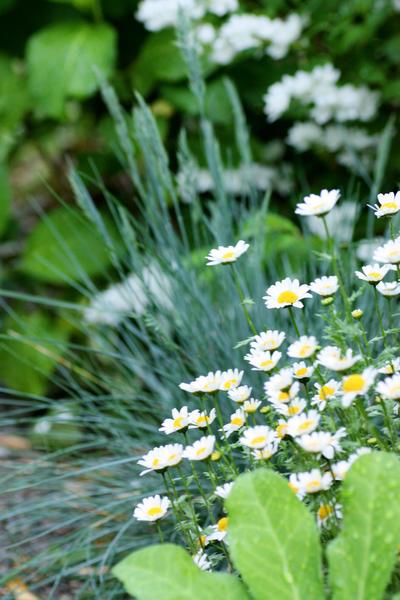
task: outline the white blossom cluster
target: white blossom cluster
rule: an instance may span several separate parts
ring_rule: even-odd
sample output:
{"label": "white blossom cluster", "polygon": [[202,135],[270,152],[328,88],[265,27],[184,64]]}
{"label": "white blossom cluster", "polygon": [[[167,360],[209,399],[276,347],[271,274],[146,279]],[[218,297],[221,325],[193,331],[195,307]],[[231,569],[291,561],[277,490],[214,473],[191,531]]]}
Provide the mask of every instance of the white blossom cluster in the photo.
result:
{"label": "white blossom cluster", "polygon": [[328,63],[308,71],[299,70],[293,75],[284,75],[282,79],[270,86],[264,97],[265,107],[264,109],[269,121],[273,122],[282,116],[289,108],[293,100],[306,107],[310,107],[310,118],[320,125],[332,120],[342,122],[355,120],[368,121],[374,117],[377,109],[378,101],[378,94],[363,86],[357,87],[351,84],[337,85],[341,72]]}
{"label": "white blossom cluster", "polygon": [[[261,191],[272,189],[277,191],[282,195],[288,195],[293,188],[293,176],[289,165],[285,164],[281,164],[280,168],[262,165],[257,163],[253,163],[248,166],[243,165],[235,169],[225,169],[223,173],[223,181],[226,192],[235,195],[248,192],[249,185]],[[215,186],[211,173],[207,169],[195,168],[187,172],[182,171],[178,173],[177,179],[181,197],[185,200],[189,201],[186,191],[194,185],[197,192],[202,193],[211,192]]]}
{"label": "white blossom cluster", "polygon": [[142,0],[139,5],[136,15],[137,19],[144,24],[145,28],[150,31],[157,31],[169,27],[173,27],[177,25],[180,11],[184,11],[194,20],[198,20],[204,17],[207,12],[221,17],[229,13],[238,9],[238,0]]}

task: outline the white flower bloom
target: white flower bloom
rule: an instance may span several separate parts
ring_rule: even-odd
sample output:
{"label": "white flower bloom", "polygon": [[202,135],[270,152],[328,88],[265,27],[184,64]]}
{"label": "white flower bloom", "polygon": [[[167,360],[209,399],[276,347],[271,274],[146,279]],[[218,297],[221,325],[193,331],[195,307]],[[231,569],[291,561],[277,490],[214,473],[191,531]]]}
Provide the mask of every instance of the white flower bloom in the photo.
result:
{"label": "white flower bloom", "polygon": [[214,451],[215,439],[215,435],[210,435],[208,436],[204,436],[202,437],[191,445],[186,447],[183,452],[183,457],[190,460],[199,461],[207,459]]}
{"label": "white flower bloom", "polygon": [[299,358],[301,359],[308,358],[314,354],[318,346],[318,340],[313,336],[301,336],[299,340],[295,342],[290,345],[287,351],[288,356],[292,358]]}
{"label": "white flower bloom", "polygon": [[159,471],[177,465],[182,460],[183,454],[183,446],[180,444],[171,444],[163,446],[157,447],[151,450],[138,461],[139,465],[146,467],[146,469],[140,473],[141,476],[152,471]]}
{"label": "white flower bloom", "polygon": [[323,216],[329,212],[330,212],[340,198],[340,191],[336,189],[332,190],[322,189],[319,195],[315,194],[311,194],[305,197],[303,203],[297,204],[296,213],[302,216]]}
{"label": "white flower bloom", "polygon": [[215,495],[223,499],[226,499],[231,491],[234,484],[234,482],[229,482],[222,485],[216,487],[215,491]]}
{"label": "white flower bloom", "polygon": [[393,281],[395,282],[381,282],[378,284],[376,289],[384,296],[388,297],[397,296],[400,294],[400,282],[399,282]]}
{"label": "white flower bloom", "polygon": [[301,436],[310,433],[315,430],[318,426],[320,421],[320,415],[317,411],[312,409],[309,412],[294,416],[289,419],[287,423],[287,434],[293,437]]}
{"label": "white flower bloom", "polygon": [[257,351],[272,351],[278,349],[281,345],[286,337],[285,333],[277,330],[267,330],[269,331],[262,332],[258,335],[254,337],[250,344],[251,348]]}
{"label": "white flower bloom", "polygon": [[264,447],[260,449],[253,450],[252,454],[254,459],[257,460],[268,460],[277,452],[279,444],[279,439],[269,443]]}
{"label": "white flower bloom", "polygon": [[183,10],[194,20],[203,17],[206,11],[205,3],[197,0],[142,0],[139,4],[136,16],[137,20],[143,23],[146,29],[150,31],[158,31],[168,27],[176,27],[178,20],[179,10]]}
{"label": "white flower bloom", "polygon": [[379,382],[376,389],[377,393],[386,399],[396,400],[400,400],[400,373],[395,375],[384,379],[384,381]]}
{"label": "white flower bloom", "polygon": [[307,405],[306,400],[297,398],[289,403],[271,402],[277,412],[281,415],[286,417],[290,417],[301,414]]}
{"label": "white flower bloom", "polygon": [[334,457],[335,453],[342,451],[340,444],[340,439],[346,435],[345,429],[341,428],[334,434],[327,432],[315,432],[297,437],[296,442],[307,452],[317,454],[321,454],[326,458],[330,460]]}
{"label": "white flower bloom", "polygon": [[305,492],[300,483],[299,477],[297,473],[292,473],[289,478],[288,485],[289,488],[296,494],[299,499],[303,499],[305,494]]}
{"label": "white flower bloom", "polygon": [[254,351],[252,348],[249,353],[243,358],[252,365],[253,370],[268,372],[275,368],[282,355],[281,352],[275,351],[272,353],[269,351],[262,352]]}
{"label": "white flower bloom", "polygon": [[320,351],[317,357],[317,362],[322,365],[328,369],[336,371],[342,371],[351,368],[354,364],[360,360],[361,356],[357,355],[353,357],[353,352],[350,348],[346,350],[346,354],[342,356],[340,348],[333,346],[327,346]]}
{"label": "white flower bloom", "polygon": [[193,411],[189,414],[189,429],[193,429],[198,428],[200,429],[205,428],[212,424],[216,417],[216,408],[212,408],[208,415],[205,411],[201,412],[197,409]]}
{"label": "white flower bloom", "polygon": [[350,465],[353,465],[358,458],[363,455],[368,454],[371,452],[371,448],[367,447],[358,447],[355,452],[351,454],[348,460],[349,460]]}
{"label": "white flower bloom", "polygon": [[268,401],[275,406],[290,402],[297,398],[299,392],[300,386],[299,382],[295,380],[295,382],[291,384],[289,388],[286,388],[282,390],[278,390],[271,387],[267,390],[267,384],[264,385],[264,389],[265,389],[268,395]]}
{"label": "white flower bloom", "polygon": [[211,570],[211,563],[210,563],[206,554],[203,550],[200,550],[192,557],[194,562],[200,569],[204,571],[208,571]]}
{"label": "white flower bloom", "polygon": [[302,362],[294,363],[293,366],[293,374],[294,378],[301,380],[305,379],[309,379],[312,375],[314,371],[314,367],[310,366],[307,366],[305,362],[301,361]]}
{"label": "white flower bloom", "polygon": [[342,518],[342,508],[340,504],[320,504],[317,513],[317,524],[319,528],[325,525],[328,520],[335,516],[337,520]]}
{"label": "white flower bloom", "polygon": [[215,541],[222,541],[226,536],[228,529],[228,517],[222,517],[217,523],[216,525],[211,526],[211,532],[206,538],[206,542]]}
{"label": "white flower bloom", "polygon": [[338,462],[333,464],[332,465],[332,470],[334,477],[335,480],[340,481],[344,480],[345,477],[351,465],[349,461],[347,460],[342,460]]}
{"label": "white flower bloom", "polygon": [[336,276],[324,276],[320,278],[316,278],[311,284],[310,282],[310,287],[311,291],[319,295],[324,297],[331,296],[336,293],[339,288],[338,280]]}
{"label": "white flower bloom", "polygon": [[285,278],[284,280],[276,282],[266,290],[266,294],[263,298],[268,309],[290,307],[303,308],[303,304],[301,300],[312,297],[309,291],[309,286],[305,284],[300,284],[298,279],[291,280],[290,278]]}
{"label": "white flower bloom", "polygon": [[379,369],[379,373],[382,373],[387,375],[391,375],[400,371],[400,357],[397,357],[386,363],[383,367]]}
{"label": "white flower bloom", "polygon": [[223,430],[228,438],[232,433],[233,433],[239,430],[245,425],[246,419],[245,412],[241,409],[237,409],[230,417],[230,422],[223,426]]}
{"label": "white flower bloom", "polygon": [[277,374],[273,375],[264,385],[264,389],[267,396],[271,397],[276,395],[276,392],[283,390],[285,390],[290,387],[293,381],[293,373],[291,368],[285,368],[280,370]]}
{"label": "white flower bloom", "polygon": [[212,249],[209,254],[206,258],[208,266],[215,266],[221,264],[231,263],[236,261],[240,256],[248,250],[249,246],[247,243],[241,240],[234,246],[227,246],[229,247],[220,246],[216,249]]}
{"label": "white flower bloom", "polygon": [[366,265],[362,267],[362,272],[358,271],[355,272],[356,276],[360,279],[368,282],[375,285],[379,283],[386,275],[390,270],[394,270],[397,268],[393,265],[388,264],[380,265],[377,263],[370,265]]}
{"label": "white flower bloom", "polygon": [[326,405],[326,401],[334,398],[337,393],[339,389],[339,382],[333,379],[331,379],[322,385],[318,383],[313,384],[316,388],[318,393],[313,396],[312,401],[312,405],[316,405],[320,411],[325,409]]}
{"label": "white flower bloom", "polygon": [[133,514],[133,517],[140,521],[148,521],[150,522],[158,520],[165,516],[170,506],[170,501],[167,496],[161,497],[158,495],[145,498],[136,507]]}
{"label": "white flower bloom", "polygon": [[322,474],[320,469],[313,469],[309,472],[298,473],[298,481],[301,489],[306,493],[314,493],[327,490],[331,487],[332,483],[332,477],[331,473],[326,473]]}
{"label": "white flower bloom", "polygon": [[228,395],[231,400],[237,403],[242,403],[248,399],[250,397],[252,389],[251,387],[244,385],[246,386],[242,386],[231,389],[228,391]]}
{"label": "white flower bloom", "polygon": [[373,256],[374,260],[380,263],[400,264],[400,236],[394,240],[390,240],[382,246],[378,247],[375,251]]}
{"label": "white flower bloom", "polygon": [[180,409],[172,408],[172,418],[168,418],[163,421],[159,431],[163,432],[168,435],[184,429],[189,425],[189,415],[188,408],[189,407],[185,406]]}
{"label": "white flower bloom", "polygon": [[264,448],[267,444],[272,442],[276,440],[276,435],[274,431],[267,426],[256,426],[247,429],[244,431],[242,436],[239,441],[244,446],[248,447],[252,449],[259,449]]}
{"label": "white flower bloom", "polygon": [[383,194],[381,193],[377,196],[379,204],[376,204],[372,207],[375,213],[375,216],[378,218],[385,216],[390,216],[399,212],[400,208],[400,192],[395,193],[391,192]]}
{"label": "white flower bloom", "polygon": [[194,394],[199,393],[212,393],[218,391],[220,387],[221,371],[214,372],[210,372],[205,376],[200,376],[190,383],[180,383],[179,385],[180,389]]}
{"label": "white flower bloom", "polygon": [[343,379],[340,393],[342,397],[342,405],[345,407],[349,407],[357,396],[366,394],[373,383],[377,373],[376,368],[368,367],[360,374],[358,373],[349,375]]}
{"label": "white flower bloom", "polygon": [[262,402],[259,400],[252,398],[252,399],[245,401],[243,405],[243,410],[248,414],[255,413],[260,406],[261,406]]}
{"label": "white flower bloom", "polygon": [[239,371],[238,369],[231,369],[221,373],[220,382],[220,390],[227,391],[236,388],[240,385],[243,375],[243,371]]}

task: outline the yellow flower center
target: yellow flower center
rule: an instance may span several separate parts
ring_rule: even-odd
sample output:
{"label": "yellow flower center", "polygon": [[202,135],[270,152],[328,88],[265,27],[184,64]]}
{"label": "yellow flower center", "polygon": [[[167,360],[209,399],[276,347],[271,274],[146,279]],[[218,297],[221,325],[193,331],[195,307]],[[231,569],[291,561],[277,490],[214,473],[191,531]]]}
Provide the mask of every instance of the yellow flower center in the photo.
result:
{"label": "yellow flower center", "polygon": [[362,391],[365,386],[365,380],[362,375],[354,374],[349,376],[344,380],[343,385],[343,391],[347,393],[358,392]]}
{"label": "yellow flower center", "polygon": [[300,407],[295,405],[288,408],[288,414],[292,416],[298,413],[300,409]]}
{"label": "yellow flower center", "polygon": [[236,378],[232,378],[234,379],[227,380],[223,385],[224,389],[226,389],[228,390],[233,386],[237,385],[238,381]]}
{"label": "yellow flower center", "polygon": [[229,260],[235,257],[235,254],[233,250],[229,250],[223,254],[221,258],[224,260]]}
{"label": "yellow flower center", "polygon": [[274,361],[270,359],[268,360],[263,361],[260,363],[260,367],[266,367],[270,366],[274,364]]}
{"label": "yellow flower center", "polygon": [[299,296],[291,290],[286,290],[288,291],[281,292],[278,297],[277,300],[279,304],[293,304],[298,300]]}
{"label": "yellow flower center", "polygon": [[333,512],[333,508],[329,505],[323,504],[325,505],[321,505],[318,510],[318,516],[321,521],[327,519]]}
{"label": "yellow flower center", "polygon": [[157,506],[156,506],[148,509],[147,512],[148,516],[156,516],[162,514],[163,511],[162,511],[161,507]]}
{"label": "yellow flower center", "polygon": [[299,349],[299,355],[300,357],[304,357],[308,355],[312,350],[312,346],[306,344]]}
{"label": "yellow flower center", "polygon": [[223,532],[227,531],[228,527],[228,519],[227,517],[223,517],[218,521],[217,526],[218,531]]}
{"label": "yellow flower center", "polygon": [[176,459],[178,455],[175,453],[172,454],[168,456],[168,461],[171,462],[175,460],[176,460]]}
{"label": "yellow flower center", "polygon": [[394,202],[386,202],[381,205],[382,208],[392,209],[394,210],[398,209],[398,205]]}
{"label": "yellow flower center", "polygon": [[298,377],[302,377],[306,376],[308,371],[307,367],[305,367],[298,369],[295,373],[295,375]]}
{"label": "yellow flower center", "polygon": [[278,396],[278,400],[282,402],[284,402],[288,401],[290,397],[289,393],[284,391],[280,391]]}
{"label": "yellow flower center", "polygon": [[277,342],[274,340],[268,340],[268,338],[265,342],[265,347],[272,350],[276,349],[278,346]]}
{"label": "yellow flower center", "polygon": [[324,385],[320,388],[319,393],[319,397],[321,400],[325,400],[328,397],[334,394],[335,390],[331,386],[325,385]]}
{"label": "yellow flower center", "polygon": [[320,487],[320,480],[312,480],[307,483],[305,487],[307,492],[309,492],[318,491]]}
{"label": "yellow flower center", "polygon": [[291,490],[295,493],[297,493],[299,491],[299,487],[294,484],[290,482],[289,481],[288,485]]}
{"label": "yellow flower center", "polygon": [[157,467],[160,463],[160,460],[158,458],[154,458],[152,462],[152,466],[153,468]]}
{"label": "yellow flower center", "polygon": [[371,272],[369,275],[370,278],[376,280],[382,279],[382,274],[379,272]]}
{"label": "yellow flower center", "polygon": [[195,454],[196,454],[197,458],[198,457],[205,453],[206,449],[206,447],[201,447],[197,449]]}
{"label": "yellow flower center", "polygon": [[175,419],[174,419],[173,423],[173,427],[178,429],[183,427],[183,417],[180,416]]}
{"label": "yellow flower center", "polygon": [[285,437],[287,428],[287,424],[286,423],[282,423],[276,427],[276,432],[279,438],[281,438]]}
{"label": "yellow flower center", "polygon": [[204,415],[200,415],[196,420],[196,424],[200,426],[200,425],[204,425],[208,423],[210,419],[209,418],[208,416]]}
{"label": "yellow flower center", "polygon": [[248,413],[255,413],[257,409],[256,405],[255,404],[251,404],[249,403],[248,405],[244,407],[245,412]]}
{"label": "yellow flower center", "polygon": [[307,430],[314,424],[314,420],[310,419],[308,419],[299,425],[299,431],[301,431],[303,432]]}
{"label": "yellow flower center", "polygon": [[252,445],[256,445],[266,443],[267,439],[266,440],[266,436],[257,436],[252,439],[251,442]]}
{"label": "yellow flower center", "polygon": [[235,417],[231,419],[231,424],[234,425],[240,426],[243,425],[244,421],[243,418],[239,417]]}

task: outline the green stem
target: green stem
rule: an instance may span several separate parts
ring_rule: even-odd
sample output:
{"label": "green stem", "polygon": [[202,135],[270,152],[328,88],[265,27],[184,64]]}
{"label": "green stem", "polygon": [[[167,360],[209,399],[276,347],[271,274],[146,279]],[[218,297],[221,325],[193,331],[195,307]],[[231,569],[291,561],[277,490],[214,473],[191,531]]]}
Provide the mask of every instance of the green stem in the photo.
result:
{"label": "green stem", "polygon": [[298,337],[300,338],[300,334],[294,315],[292,306],[289,306],[288,309],[291,321]]}
{"label": "green stem", "polygon": [[249,327],[254,335],[257,335],[257,330],[252,320],[249,312],[245,303],[246,297],[242,288],[241,284],[235,265],[231,262],[231,271],[235,285],[236,289],[238,293],[243,311]]}

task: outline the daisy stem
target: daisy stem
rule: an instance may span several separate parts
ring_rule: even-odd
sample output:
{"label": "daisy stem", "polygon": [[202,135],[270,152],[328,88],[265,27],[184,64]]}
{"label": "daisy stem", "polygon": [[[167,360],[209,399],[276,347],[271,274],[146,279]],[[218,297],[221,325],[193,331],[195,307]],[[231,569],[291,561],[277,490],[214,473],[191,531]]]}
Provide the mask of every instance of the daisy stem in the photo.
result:
{"label": "daisy stem", "polygon": [[332,259],[332,265],[334,272],[338,279],[340,292],[345,309],[348,322],[351,321],[351,309],[350,305],[344,286],[343,280],[338,263],[334,241],[333,237],[331,236],[327,222],[325,216],[321,216],[325,231],[327,237],[328,249]]}
{"label": "daisy stem", "polygon": [[395,234],[394,229],[393,220],[391,217],[389,220],[390,235],[392,240],[396,239],[395,238]]}
{"label": "daisy stem", "polygon": [[[201,537],[201,532],[198,524],[197,519],[196,513],[193,505],[191,501],[188,500],[187,504],[189,505],[192,515],[193,523],[197,533],[199,540]],[[186,494],[189,499],[191,497],[190,490],[189,486],[187,482],[187,478],[183,472],[183,471],[180,465],[177,465],[178,472],[185,489]]]}
{"label": "daisy stem", "polygon": [[371,420],[368,416],[364,406],[361,398],[356,399],[356,407],[365,424],[366,430],[370,432],[376,439],[378,443],[382,450],[388,450],[387,444],[381,439],[380,433]]}
{"label": "daisy stem", "polygon": [[157,531],[159,535],[160,541],[162,544],[164,541],[164,536],[161,528],[158,522],[156,520],[155,522],[155,526],[156,524]]}
{"label": "daisy stem", "polygon": [[376,312],[378,316],[379,325],[381,330],[381,332],[385,346],[386,346],[386,333],[383,324],[382,316],[379,305],[378,292],[375,285],[373,286],[374,292],[374,301]]}
{"label": "daisy stem", "polygon": [[393,422],[389,414],[384,400],[382,399],[381,398],[381,402],[384,418],[385,423],[390,435],[393,449],[394,450],[396,449],[397,441],[397,435],[394,429]]}
{"label": "daisy stem", "polygon": [[[162,473],[163,478],[166,489],[171,500],[171,503],[178,523],[182,523],[186,518],[185,512],[179,507],[177,503],[179,496],[174,482],[171,474],[167,471],[166,473]],[[195,552],[196,548],[193,544],[193,541],[190,535],[186,531],[182,531],[183,536],[185,540],[187,547],[191,549],[192,552]],[[168,484],[167,477],[168,473],[168,479],[172,490],[172,494]]]}
{"label": "daisy stem", "polygon": [[237,273],[235,265],[231,263],[231,271],[235,285],[237,291],[239,296],[241,305],[243,309],[244,314],[250,329],[254,335],[257,335],[257,330],[253,322],[245,302],[246,301],[246,297],[242,287],[238,273]]}
{"label": "daisy stem", "polygon": [[288,308],[288,309],[291,321],[298,337],[300,338],[301,336],[293,313],[293,309],[290,305]]}

